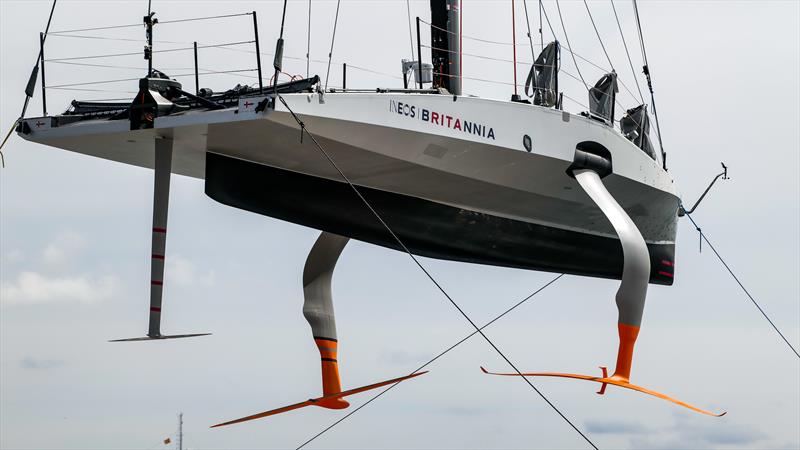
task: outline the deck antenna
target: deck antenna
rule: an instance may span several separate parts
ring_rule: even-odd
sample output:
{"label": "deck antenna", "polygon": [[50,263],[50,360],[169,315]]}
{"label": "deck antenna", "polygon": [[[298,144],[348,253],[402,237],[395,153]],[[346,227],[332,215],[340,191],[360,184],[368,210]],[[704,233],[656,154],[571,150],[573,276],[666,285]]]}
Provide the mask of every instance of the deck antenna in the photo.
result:
{"label": "deck antenna", "polygon": [[147,15],[143,17],[143,22],[146,28],[146,37],[147,43],[144,49],[144,59],[148,61],[148,65],[147,78],[152,77],[153,73],[153,64],[152,60],[153,52],[153,26],[158,23],[158,20],[152,17],[156,14],[151,9],[152,0],[148,0],[148,11]]}
{"label": "deck antenna", "polygon": [[183,445],[183,414],[181,411],[178,416],[179,420],[178,437],[178,450],[182,450],[183,448],[182,443]]}

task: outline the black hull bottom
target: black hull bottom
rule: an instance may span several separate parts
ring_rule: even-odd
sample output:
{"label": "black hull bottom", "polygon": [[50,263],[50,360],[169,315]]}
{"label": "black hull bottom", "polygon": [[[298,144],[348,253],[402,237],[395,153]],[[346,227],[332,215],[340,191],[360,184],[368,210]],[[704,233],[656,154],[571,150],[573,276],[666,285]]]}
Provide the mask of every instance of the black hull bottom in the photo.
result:
{"label": "black hull bottom", "polygon": [[[620,242],[615,239],[529,223],[466,210],[421,199],[359,186],[359,190],[408,248],[416,255],[447,260],[614,279],[621,278],[623,258]],[[346,183],[338,182],[232,158],[207,152],[205,192],[208,196],[226,205],[397,250],[403,250]],[[651,283],[671,285],[673,281],[674,244],[648,244],[651,261]]]}

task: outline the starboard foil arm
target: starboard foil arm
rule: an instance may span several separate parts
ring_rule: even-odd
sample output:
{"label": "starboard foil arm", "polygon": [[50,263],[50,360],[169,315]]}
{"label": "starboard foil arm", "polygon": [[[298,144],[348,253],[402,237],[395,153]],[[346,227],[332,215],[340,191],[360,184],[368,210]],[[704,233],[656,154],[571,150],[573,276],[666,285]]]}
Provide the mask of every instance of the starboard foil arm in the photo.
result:
{"label": "starboard foil arm", "polygon": [[619,347],[616,368],[613,377],[627,382],[630,377],[634,347],[640,329],[647,292],[650,269],[650,256],[645,241],[635,224],[604,186],[599,173],[593,169],[587,168],[573,171],[575,178],[579,184],[601,210],[611,223],[619,238],[623,252],[623,270],[620,286],[616,294],[616,302],[619,314],[618,319]]}
{"label": "starboard foil arm", "polygon": [[615,372],[611,377],[607,376],[607,369],[602,366],[603,376],[599,377],[577,374],[549,372],[523,373],[492,373],[481,367],[482,371],[487,374],[509,376],[540,376],[568,378],[590,381],[601,383],[600,395],[604,394],[607,385],[617,386],[648,394],[700,413],[719,417],[726,413],[717,414],[701,409],[658,392],[629,383],[631,372],[634,348],[641,324],[648,286],[650,267],[650,255],[645,241],[635,223],[604,186],[602,178],[612,172],[611,158],[608,152],[591,145],[578,145],[574,163],[568,170],[568,174],[574,177],[583,190],[600,209],[611,224],[617,234],[623,250],[623,269],[620,286],[616,294],[616,302],[618,309],[618,323],[619,345]]}
{"label": "starboard foil arm", "polygon": [[[726,412],[718,413],[711,412],[697,407],[659,392],[655,391],[614,378],[605,376],[607,370],[603,367],[604,376],[599,377],[595,377],[587,375],[566,373],[535,372],[533,373],[522,373],[522,376],[529,377],[555,377],[576,379],[596,382],[602,384],[601,390],[598,394],[604,394],[606,385],[612,385],[644,393],[665,400],[702,414],[717,417],[725,416]],[[485,374],[501,376],[521,376],[516,373],[499,373],[489,371],[483,367],[480,368]]]}

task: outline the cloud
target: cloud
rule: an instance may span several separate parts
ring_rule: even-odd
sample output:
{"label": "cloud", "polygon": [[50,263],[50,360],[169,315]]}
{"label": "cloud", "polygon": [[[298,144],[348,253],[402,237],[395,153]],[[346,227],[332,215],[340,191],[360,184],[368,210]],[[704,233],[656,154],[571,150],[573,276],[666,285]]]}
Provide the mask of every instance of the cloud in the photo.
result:
{"label": "cloud", "polygon": [[648,428],[641,424],[633,422],[628,422],[612,420],[590,420],[585,422],[585,427],[587,432],[597,434],[639,434],[648,432]]}
{"label": "cloud", "polygon": [[107,276],[95,279],[80,276],[74,277],[48,277],[35,272],[26,271],[19,274],[16,281],[0,283],[0,303],[7,305],[18,305],[63,302],[96,303],[111,297],[118,291],[118,281],[115,277]]}
{"label": "cloud", "polygon": [[43,252],[43,258],[46,263],[53,265],[58,265],[66,263],[70,257],[82,250],[85,245],[86,241],[81,235],[73,232],[66,232],[58,235],[55,240],[46,247]]}
{"label": "cloud", "polygon": [[752,448],[753,447],[772,448],[772,445],[756,445],[765,440],[768,436],[754,427],[744,424],[738,424],[730,422],[699,422],[684,414],[676,414],[674,422],[670,425],[657,429],[650,430],[644,433],[635,433],[630,436],[630,448],[645,449],[688,449],[724,447]]}
{"label": "cloud", "polygon": [[23,369],[36,370],[45,370],[57,368],[65,365],[65,362],[61,360],[39,359],[34,358],[30,357],[27,357],[20,360],[20,365]]}
{"label": "cloud", "polygon": [[200,285],[207,286],[212,286],[215,282],[215,275],[213,271],[207,271],[203,273],[198,269],[193,262],[176,254],[174,255],[168,255],[166,259],[165,278],[166,282],[184,286]]}
{"label": "cloud", "polygon": [[13,249],[3,254],[2,260],[9,264],[15,264],[21,262],[25,260],[25,253],[18,249]]}

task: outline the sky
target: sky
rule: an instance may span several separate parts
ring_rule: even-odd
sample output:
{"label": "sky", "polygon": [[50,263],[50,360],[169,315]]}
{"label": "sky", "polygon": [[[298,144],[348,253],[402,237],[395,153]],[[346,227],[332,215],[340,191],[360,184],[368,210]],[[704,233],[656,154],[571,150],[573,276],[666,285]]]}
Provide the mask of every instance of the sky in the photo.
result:
{"label": "sky", "polygon": [[[214,332],[210,337],[160,342],[108,343],[109,339],[144,335],[148,310],[152,172],[34,144],[13,136],[3,151],[6,167],[0,170],[0,449],[167,448],[161,440],[176,433],[178,411],[184,413],[185,448],[295,448],[348,412],[307,408],[268,419],[220,429],[208,429],[211,424],[311,398],[320,393],[318,355],[302,312],[301,269],[318,231],[223,206],[204,195],[202,180],[172,177],[163,330],[169,333]],[[690,205],[726,162],[732,179],[718,183],[694,215],[703,231],[796,349],[800,347],[800,130],[800,3],[793,1],[640,1],[640,10],[670,172]],[[800,362],[758,312],[705,244],[700,252],[698,233],[684,218],[679,223],[675,285],[650,287],[631,381],[708,409],[729,411],[723,419],[702,416],[654,398],[609,387],[606,396],[595,395],[596,386],[571,380],[535,379],[536,386],[600,448],[800,448]],[[484,376],[478,368],[508,369],[487,344],[475,336],[430,366],[430,373],[402,384],[315,440],[307,448],[588,448],[585,442],[521,380]],[[333,286],[343,384],[346,389],[406,374],[473,331],[405,254],[351,240],[337,265]],[[599,373],[598,365],[613,366],[617,349],[615,282],[567,275],[485,331],[521,370]],[[348,87],[399,87],[400,58],[411,59],[406,1],[343,1],[341,7],[329,85],[341,84],[340,63],[348,63]],[[550,280],[554,274],[421,259],[476,323],[485,323]],[[16,120],[51,2],[0,0],[0,125],[4,130]],[[464,52],[509,61],[512,47],[476,41],[472,37],[508,43],[512,38],[510,1],[466,1],[464,7]],[[281,2],[152,1],[161,20],[257,11],[262,51],[270,54],[279,31]],[[146,11],[146,1],[60,1],[51,31],[139,22]],[[155,31],[161,49],[183,47],[179,42],[225,43],[252,39],[249,16],[215,21],[163,25]],[[122,41],[49,37],[47,58],[140,51],[144,32],[137,27],[82,34],[129,39]],[[513,93],[512,63],[464,56],[464,93],[505,100]],[[146,64],[137,56],[95,61],[133,69],[47,65],[48,86],[140,76]],[[618,98],[627,107],[635,106],[636,88],[608,1],[588,2],[614,66],[634,95],[622,88]],[[581,1],[560,2],[572,50],[601,67],[609,67]],[[305,75],[308,3],[290,0],[286,21],[286,72]],[[49,89],[47,99],[50,113],[64,110],[72,99],[129,98],[136,81],[87,86],[103,92]],[[311,58],[323,62],[330,51],[335,1],[313,1]],[[208,71],[254,68],[253,55],[244,51],[203,50],[199,65]],[[630,2],[615,3],[636,68],[642,66]],[[190,53],[172,52],[155,63],[175,75],[191,72]],[[218,90],[255,80],[237,75],[203,75],[200,84]],[[586,103],[581,84],[562,74],[566,95]],[[523,4],[517,1],[516,37],[527,40]],[[591,84],[604,73],[579,59],[581,72]],[[557,35],[564,43],[554,1],[544,1]],[[429,19],[427,1],[411,1],[411,15]],[[38,89],[27,114],[41,114],[41,94]],[[536,2],[530,1],[531,29],[537,33]],[[562,72],[578,73],[565,51]],[[310,72],[325,76],[326,64],[314,62]],[[520,46],[518,59],[531,62],[529,48]],[[370,398],[364,394],[350,398],[354,408]],[[565,108],[576,113],[583,107],[568,101]],[[545,23],[545,41],[553,39]]]}

